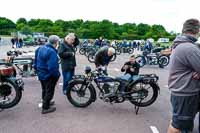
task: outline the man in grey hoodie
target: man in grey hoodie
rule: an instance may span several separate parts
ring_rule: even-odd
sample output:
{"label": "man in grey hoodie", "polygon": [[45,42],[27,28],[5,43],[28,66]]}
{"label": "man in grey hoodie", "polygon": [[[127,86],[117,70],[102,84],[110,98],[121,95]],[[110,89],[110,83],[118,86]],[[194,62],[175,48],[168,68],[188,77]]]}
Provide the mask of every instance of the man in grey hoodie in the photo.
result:
{"label": "man in grey hoodie", "polygon": [[184,24],[182,31],[182,35],[176,37],[176,38],[172,47],[172,52],[170,65],[168,85],[171,92],[171,96],[172,114],[172,119],[170,125],[168,129],[168,133],[188,133],[192,132],[193,128],[195,115],[197,114],[199,108],[200,94],[200,82],[199,78],[200,70],[200,50],[198,46],[194,43],[197,41],[197,36],[199,32],[200,26],[200,22],[196,19],[187,19]]}

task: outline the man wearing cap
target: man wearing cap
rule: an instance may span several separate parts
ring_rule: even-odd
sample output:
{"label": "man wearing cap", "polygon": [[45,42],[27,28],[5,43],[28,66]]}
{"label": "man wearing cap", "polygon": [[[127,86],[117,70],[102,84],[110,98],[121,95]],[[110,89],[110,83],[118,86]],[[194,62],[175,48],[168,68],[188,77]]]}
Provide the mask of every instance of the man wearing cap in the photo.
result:
{"label": "man wearing cap", "polygon": [[200,23],[199,20],[195,19],[187,19],[183,25],[182,34],[175,39],[172,48],[172,52],[169,73],[169,77],[168,82],[169,90],[171,91],[171,95],[172,115],[172,119],[170,125],[168,129],[168,133],[188,133],[192,132],[194,124],[194,120],[195,116],[198,111],[199,107],[200,95],[200,83],[199,79],[200,69],[200,50],[196,44],[194,43],[196,42],[200,27]]}
{"label": "man wearing cap", "polygon": [[35,55],[34,67],[41,83],[42,89],[42,112],[40,113],[44,114],[52,112],[54,112],[56,109],[57,108],[50,106],[54,104],[51,101],[53,98],[56,84],[60,76],[58,60],[57,52],[56,48],[58,47],[59,43],[59,37],[55,35],[51,35],[49,38],[49,42],[43,46],[40,47],[36,50]]}

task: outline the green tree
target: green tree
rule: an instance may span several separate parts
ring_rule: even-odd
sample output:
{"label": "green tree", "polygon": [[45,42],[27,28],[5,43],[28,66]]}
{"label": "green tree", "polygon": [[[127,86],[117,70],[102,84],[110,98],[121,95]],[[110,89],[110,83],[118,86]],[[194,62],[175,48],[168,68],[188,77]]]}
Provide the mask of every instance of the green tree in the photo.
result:
{"label": "green tree", "polygon": [[14,22],[4,17],[0,17],[0,34],[5,35],[3,34],[8,35],[10,35],[10,33],[16,30],[16,26]]}
{"label": "green tree", "polygon": [[24,18],[19,18],[16,23],[17,25],[23,23],[23,24],[27,24],[27,20]]}

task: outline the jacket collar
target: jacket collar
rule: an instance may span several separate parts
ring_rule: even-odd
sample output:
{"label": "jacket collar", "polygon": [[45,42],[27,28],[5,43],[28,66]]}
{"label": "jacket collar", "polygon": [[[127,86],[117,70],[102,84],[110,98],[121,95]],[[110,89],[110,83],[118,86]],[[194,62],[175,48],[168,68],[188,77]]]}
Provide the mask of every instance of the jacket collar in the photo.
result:
{"label": "jacket collar", "polygon": [[46,47],[52,48],[56,53],[57,51],[53,45],[49,43],[45,45],[47,46]]}

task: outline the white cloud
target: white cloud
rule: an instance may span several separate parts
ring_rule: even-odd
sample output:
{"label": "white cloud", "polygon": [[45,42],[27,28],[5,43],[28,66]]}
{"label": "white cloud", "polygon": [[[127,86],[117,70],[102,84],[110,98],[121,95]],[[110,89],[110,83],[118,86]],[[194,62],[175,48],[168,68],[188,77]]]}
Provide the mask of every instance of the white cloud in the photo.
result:
{"label": "white cloud", "polygon": [[180,33],[182,27],[182,23],[189,18],[196,18],[200,19],[199,9],[198,5],[200,4],[199,0],[189,0],[191,1],[185,0],[47,0],[15,0],[17,1],[11,0],[7,0],[5,1],[1,1],[0,16],[6,17],[15,21],[22,16],[28,20],[32,18],[47,18],[53,20],[61,19],[66,20],[73,20],[77,19],[90,20],[100,20],[107,19],[116,22],[120,23],[120,24],[128,22],[133,23],[133,22],[137,23],[146,23],[151,25],[154,24],[161,24],[169,31],[173,30]]}

